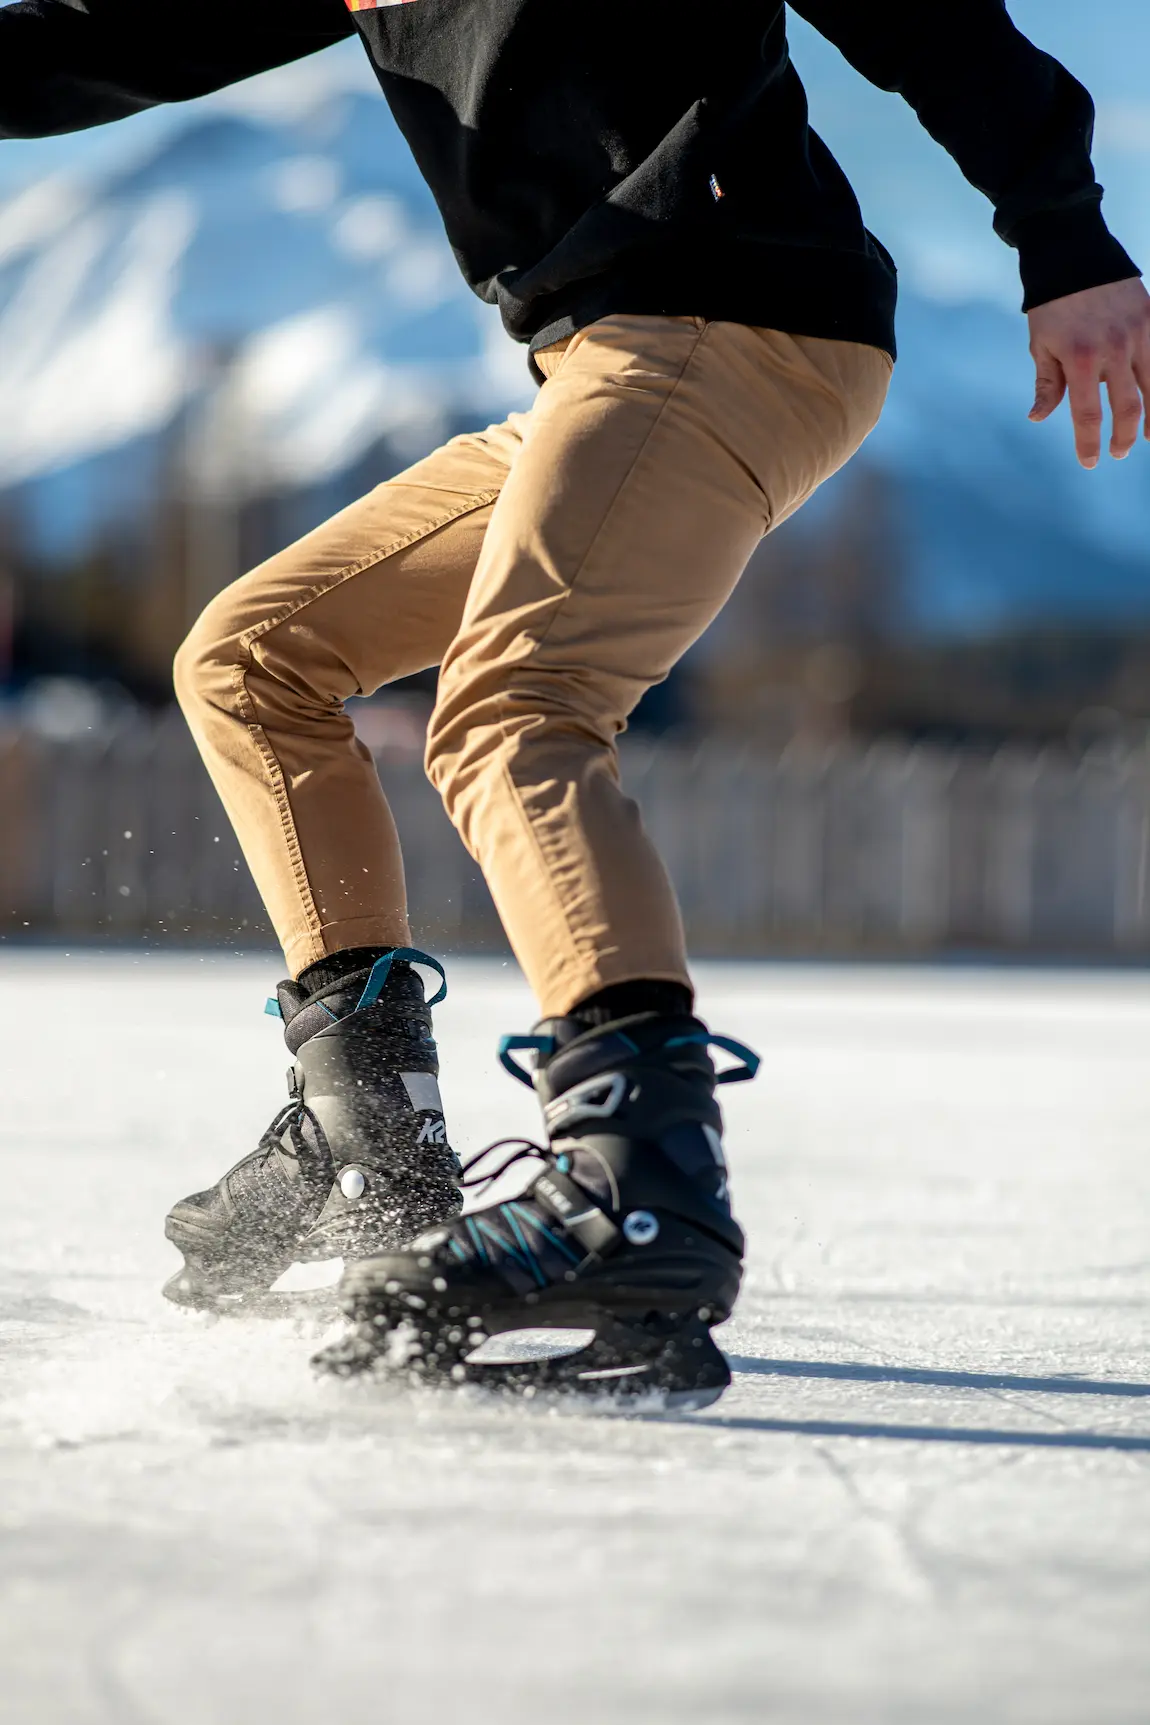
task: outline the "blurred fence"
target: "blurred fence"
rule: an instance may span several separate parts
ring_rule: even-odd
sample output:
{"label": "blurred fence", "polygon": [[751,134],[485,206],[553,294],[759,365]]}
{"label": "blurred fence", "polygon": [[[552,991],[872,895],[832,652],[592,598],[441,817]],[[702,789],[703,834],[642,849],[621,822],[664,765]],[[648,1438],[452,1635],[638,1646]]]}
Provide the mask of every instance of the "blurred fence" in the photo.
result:
{"label": "blurred fence", "polygon": [[[1004,751],[992,757],[892,744],[770,757],[707,742],[695,747],[627,741],[623,774],[672,870],[696,953],[759,955],[774,952],[927,952],[950,948],[980,948],[1099,956],[1150,953],[1150,755],[1077,760],[1060,753]],[[270,938],[259,902],[228,825],[176,712],[151,721],[131,720],[101,736],[55,741],[17,730],[0,732],[0,906],[5,935],[257,944]],[[420,939],[443,950],[491,950],[503,941],[482,879],[449,826],[416,757],[383,753],[378,764],[405,843],[413,925]]]}

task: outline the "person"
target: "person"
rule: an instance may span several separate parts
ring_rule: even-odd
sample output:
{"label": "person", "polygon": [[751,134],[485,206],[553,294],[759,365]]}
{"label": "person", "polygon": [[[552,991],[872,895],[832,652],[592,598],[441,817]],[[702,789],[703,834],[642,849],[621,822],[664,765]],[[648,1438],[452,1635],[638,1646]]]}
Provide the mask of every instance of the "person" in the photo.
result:
{"label": "person", "polygon": [[[13,138],[75,129],[203,93],[358,33],[438,205],[464,277],[526,348],[539,389],[530,412],[448,442],[211,601],[176,659],[176,690],[283,944],[290,973],[276,1000],[294,1062],[289,1101],[258,1148],[210,1190],[175,1205],[167,1226],[186,1263],[167,1291],[196,1305],[260,1299],[296,1259],[342,1257],[349,1332],[322,1358],[337,1373],[367,1369],[402,1345],[423,1372],[470,1378],[475,1338],[543,1322],[591,1330],[590,1346],[566,1360],[504,1370],[508,1379],[706,1402],[729,1381],[710,1329],[732,1310],[744,1245],[731,1211],[711,1050],[717,1041],[737,1062],[722,1078],[751,1077],[756,1058],[698,1020],[673,889],[619,780],[614,741],[643,693],[668,673],[723,606],[757,543],[853,455],[880,417],[894,359],[895,268],[809,118],[780,0],[733,0],[717,15],[623,5],[564,14],[552,0],[283,1],[274,9],[206,0],[178,17],[137,0],[28,0],[0,11],[0,133]],[[903,97],[994,207],[997,233],[1017,250],[1038,384],[1032,418],[1045,419],[1068,391],[1080,461],[1098,463],[1107,386],[1115,457],[1132,449],[1150,393],[1150,303],[1135,265],[1105,226],[1090,156],[1093,104],[1075,78],[1020,34],[1000,1],[796,0],[795,8],[874,83]],[[441,666],[426,769],[484,875],[542,1015],[532,1033],[504,1039],[503,1062],[539,1092],[548,1142],[506,1152],[535,1159],[522,1195],[460,1215],[459,1171],[444,1128],[421,954],[410,945],[399,842],[370,759],[355,738],[344,700],[434,664]]]}

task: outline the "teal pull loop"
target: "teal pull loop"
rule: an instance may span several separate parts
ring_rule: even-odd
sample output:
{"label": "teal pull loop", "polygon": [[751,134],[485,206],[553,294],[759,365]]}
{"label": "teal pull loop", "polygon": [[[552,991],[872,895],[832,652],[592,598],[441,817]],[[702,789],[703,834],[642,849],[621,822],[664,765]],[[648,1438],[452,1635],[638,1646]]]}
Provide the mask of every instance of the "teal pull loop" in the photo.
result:
{"label": "teal pull loop", "polygon": [[550,1036],[528,1035],[505,1035],[500,1040],[498,1047],[499,1060],[505,1069],[516,1079],[529,1087],[534,1087],[531,1073],[511,1056],[516,1051],[533,1051],[544,1056],[552,1055],[555,1050],[555,1039]]}
{"label": "teal pull loop", "polygon": [[264,1014],[282,1020],[282,1011],[278,999],[274,997],[268,997],[265,1002]]}
{"label": "teal pull loop", "polygon": [[749,1081],[755,1078],[761,1065],[761,1058],[745,1045],[735,1039],[706,1032],[700,1032],[671,1039],[664,1045],[668,1048],[693,1044],[705,1047],[717,1047],[739,1059],[743,1064],[716,1074],[716,1083],[721,1084]]}
{"label": "teal pull loop", "polygon": [[761,1065],[761,1057],[738,1040],[720,1035],[710,1036],[710,1045],[721,1049],[742,1061],[744,1065],[723,1071],[717,1075],[717,1083],[721,1084],[748,1081],[755,1079]]}
{"label": "teal pull loop", "polygon": [[447,983],[444,968],[437,959],[417,949],[400,947],[384,955],[374,963],[366,984],[355,1009],[359,1011],[375,1003],[384,988],[393,962],[399,960],[424,966],[436,972],[441,980],[441,987],[426,1005],[433,1006],[444,1000],[447,993]]}

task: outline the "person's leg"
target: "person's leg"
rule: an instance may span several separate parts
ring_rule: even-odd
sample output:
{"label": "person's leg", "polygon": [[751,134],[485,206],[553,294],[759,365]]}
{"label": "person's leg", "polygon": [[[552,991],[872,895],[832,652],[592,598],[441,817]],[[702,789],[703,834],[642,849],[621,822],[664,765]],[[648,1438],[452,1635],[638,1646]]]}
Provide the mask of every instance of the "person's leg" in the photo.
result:
{"label": "person's leg", "polygon": [[615,740],[642,694],[667,673],[723,606],[756,544],[850,456],[878,419],[891,366],[878,350],[687,318],[621,317],[603,320],[540,360],[550,374],[530,417],[530,434],[494,509],[459,633],[444,661],[428,743],[428,770],[468,848],[480,862],[513,945],[546,1016],[564,1013],[604,986],[645,978],[690,986],[674,893],[633,804],[620,790]]}
{"label": "person's leg", "polygon": [[259,885],[293,974],[276,992],[292,1065],[289,1100],[258,1147],[213,1187],[177,1202],[167,1220],[167,1234],[186,1260],[165,1291],[180,1303],[209,1306],[262,1300],[295,1261],[354,1257],[404,1240],[459,1209],[458,1166],[448,1144],[437,1083],[438,1059],[422,983],[411,963],[399,841],[370,756],[355,737],[344,699],[437,662],[458,625],[492,506],[521,440],[517,421],[452,443],[371,494],[219,595],[207,608],[178,657],[175,681],[185,713]]}
{"label": "person's leg", "polygon": [[356,738],[345,700],[438,663],[457,629],[492,509],[519,446],[524,416],[516,415],[504,425],[453,440],[227,588],[208,605],[176,657],[176,694],[250,866],[293,976],[322,957],[349,948],[406,944],[409,940],[402,858],[395,827],[369,753]]}
{"label": "person's leg", "polygon": [[[343,1285],[352,1328],[319,1362],[336,1373],[360,1372],[378,1360],[395,1325],[417,1330],[416,1366],[430,1375],[628,1395],[655,1390],[669,1401],[702,1406],[723,1392],[730,1372],[709,1331],[730,1314],[739,1288],[744,1240],[730,1209],[716,1083],[755,1074],[757,1057],[695,1019],[677,906],[667,877],[619,781],[614,739],[644,690],[665,675],[723,604],[758,540],[850,456],[879,416],[890,365],[876,350],[688,319],[617,317],[599,323],[541,362],[549,371],[522,451],[495,507],[459,634],[444,662],[428,745],[429,768],[462,835],[480,862],[544,1015],[532,1034],[505,1040],[503,1058],[540,1096],[549,1143],[535,1152],[543,1166],[520,1198],[488,1205],[396,1252],[350,1266]],[[493,1366],[471,1357],[477,1334],[552,1325],[594,1332],[592,1342],[545,1363]],[[715,1042],[743,1063],[719,1077],[707,1051]]]}

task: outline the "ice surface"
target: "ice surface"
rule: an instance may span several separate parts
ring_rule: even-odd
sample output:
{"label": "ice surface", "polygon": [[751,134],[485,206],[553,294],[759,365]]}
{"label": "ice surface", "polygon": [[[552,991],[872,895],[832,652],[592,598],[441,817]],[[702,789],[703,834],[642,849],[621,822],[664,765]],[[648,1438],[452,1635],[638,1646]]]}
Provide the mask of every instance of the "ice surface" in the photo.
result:
{"label": "ice surface", "polygon": [[[275,965],[250,958],[24,955],[0,961],[4,1066],[0,1250],[0,1720],[14,1725],[313,1725],[337,1721],[659,1725],[734,1721],[922,1725],[979,1720],[1105,1725],[1150,1719],[1150,981],[1146,977],[704,966],[703,1005],[716,1027],[755,1042],[766,1055],[761,1081],[728,1093],[736,1198],[752,1240],[749,1286],[736,1320],[720,1333],[737,1373],[728,1398],[706,1414],[635,1423],[312,1381],[302,1326],[208,1321],[164,1306],[157,1289],[175,1261],[160,1232],[165,1208],[249,1147],[280,1101],[285,1054],[260,1006]],[[448,1114],[462,1149],[535,1126],[530,1095],[504,1079],[491,1054],[497,1032],[528,1027],[530,1002],[510,968],[460,963],[439,1021]]]}

